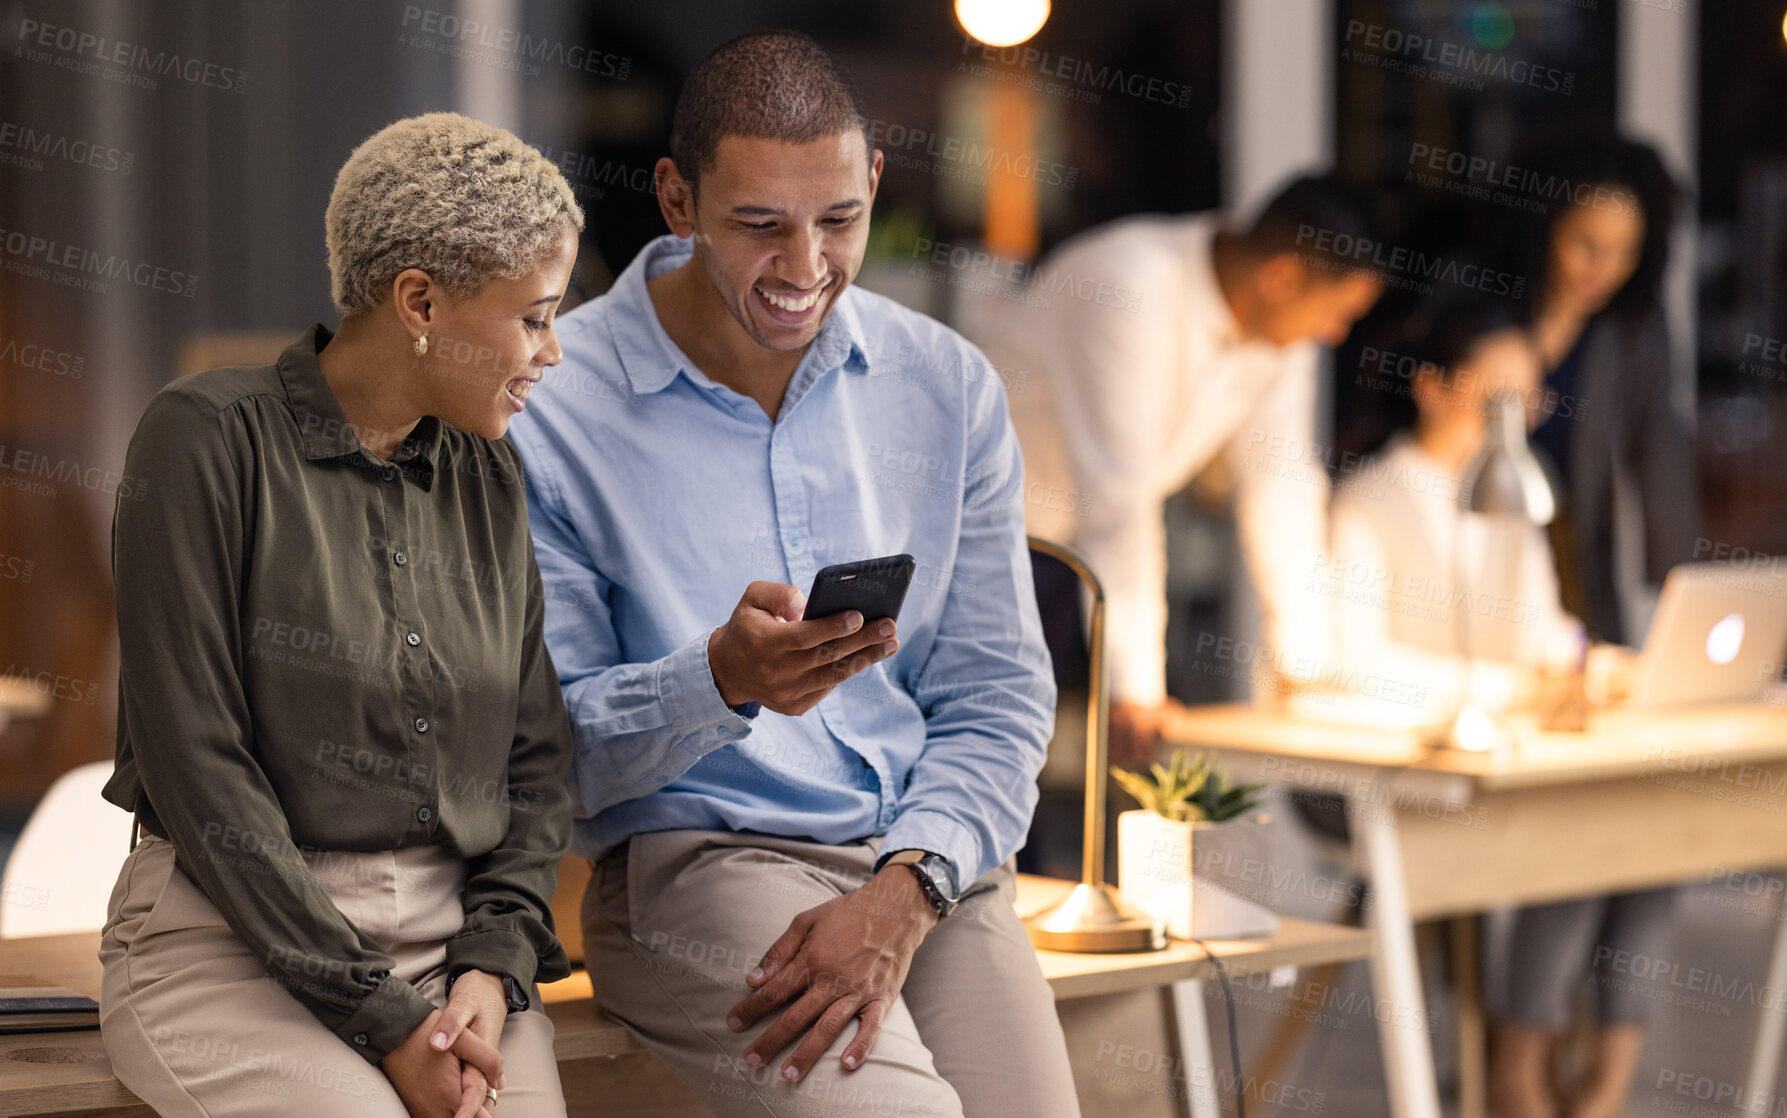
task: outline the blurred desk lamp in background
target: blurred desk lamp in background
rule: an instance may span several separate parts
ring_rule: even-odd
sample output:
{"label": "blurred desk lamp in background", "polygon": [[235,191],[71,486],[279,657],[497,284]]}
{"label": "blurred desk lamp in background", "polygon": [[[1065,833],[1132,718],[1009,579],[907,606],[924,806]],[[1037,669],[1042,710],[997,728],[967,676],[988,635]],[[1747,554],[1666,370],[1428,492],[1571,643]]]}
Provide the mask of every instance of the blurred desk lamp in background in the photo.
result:
{"label": "blurred desk lamp in background", "polygon": [[[1557,512],[1556,498],[1545,470],[1527,442],[1525,405],[1515,394],[1497,393],[1488,403],[1490,414],[1483,445],[1462,473],[1456,511],[1452,562],[1455,582],[1463,586],[1462,529],[1465,514],[1500,515],[1542,527],[1551,523]],[[1499,733],[1489,716],[1469,699],[1471,649],[1468,634],[1470,602],[1466,599],[1458,628],[1465,681],[1445,744],[1464,751],[1487,752],[1495,746]],[[1528,538],[1523,531],[1516,537],[1511,561],[1518,565]]]}
{"label": "blurred desk lamp in background", "polygon": [[1107,765],[1108,692],[1104,656],[1105,630],[1105,596],[1100,581],[1076,551],[1033,536],[1028,541],[1030,549],[1067,565],[1090,592],[1088,707],[1082,880],[1059,901],[1024,920],[1032,945],[1045,950],[1093,953],[1143,952],[1166,948],[1165,931],[1147,914],[1122,901],[1115,887],[1104,881]]}

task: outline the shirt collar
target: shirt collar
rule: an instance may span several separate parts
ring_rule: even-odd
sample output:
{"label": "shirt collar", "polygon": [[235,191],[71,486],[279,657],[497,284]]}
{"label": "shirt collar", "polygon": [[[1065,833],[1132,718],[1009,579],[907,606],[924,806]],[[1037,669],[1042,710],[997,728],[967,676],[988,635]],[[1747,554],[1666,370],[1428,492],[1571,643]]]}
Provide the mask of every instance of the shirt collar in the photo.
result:
{"label": "shirt collar", "polygon": [[[612,300],[607,317],[612,338],[623,369],[635,394],[651,394],[666,388],[680,372],[701,383],[710,383],[669,337],[658,318],[647,289],[647,281],[681,265],[692,256],[692,240],[665,234],[646,244],[618,278],[606,298]],[[834,305],[803,361],[822,371],[838,367],[866,373],[869,368],[868,351],[853,288],[847,288]]]}
{"label": "shirt collar", "polygon": [[[334,334],[320,323],[314,324],[281,354],[277,366],[289,406],[298,425],[307,460],[331,459],[363,452],[362,445],[321,370],[317,355]],[[429,481],[439,457],[443,434],[441,421],[433,416],[424,416],[399,446],[389,462],[425,472]]]}
{"label": "shirt collar", "polygon": [[1223,295],[1216,276],[1213,253],[1215,236],[1221,227],[1218,214],[1205,214],[1194,220],[1189,231],[1191,240],[1187,273],[1191,295],[1197,304],[1193,320],[1207,324],[1210,340],[1218,348],[1226,349],[1244,344],[1244,337],[1240,325]]}

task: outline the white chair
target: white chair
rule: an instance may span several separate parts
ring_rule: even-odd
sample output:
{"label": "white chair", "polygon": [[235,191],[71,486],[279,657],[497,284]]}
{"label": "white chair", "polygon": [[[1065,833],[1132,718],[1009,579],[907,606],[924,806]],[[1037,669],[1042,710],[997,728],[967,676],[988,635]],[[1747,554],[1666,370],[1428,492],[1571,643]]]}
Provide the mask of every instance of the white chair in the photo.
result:
{"label": "white chair", "polygon": [[103,799],[100,791],[113,772],[113,762],[98,762],[77,767],[58,778],[35,808],[7,859],[0,881],[0,938],[6,938],[101,930],[106,919],[111,891],[131,843],[132,815]]}

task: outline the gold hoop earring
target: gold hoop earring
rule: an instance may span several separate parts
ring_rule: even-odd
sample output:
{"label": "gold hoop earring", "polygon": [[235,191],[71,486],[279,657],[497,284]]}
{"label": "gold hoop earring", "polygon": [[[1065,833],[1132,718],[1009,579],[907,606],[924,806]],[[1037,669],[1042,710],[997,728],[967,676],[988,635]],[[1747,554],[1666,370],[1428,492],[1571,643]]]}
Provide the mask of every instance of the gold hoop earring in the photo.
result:
{"label": "gold hoop earring", "polygon": [[416,356],[421,357],[426,355],[428,348],[428,340],[426,334],[417,338],[414,343],[413,348]]}

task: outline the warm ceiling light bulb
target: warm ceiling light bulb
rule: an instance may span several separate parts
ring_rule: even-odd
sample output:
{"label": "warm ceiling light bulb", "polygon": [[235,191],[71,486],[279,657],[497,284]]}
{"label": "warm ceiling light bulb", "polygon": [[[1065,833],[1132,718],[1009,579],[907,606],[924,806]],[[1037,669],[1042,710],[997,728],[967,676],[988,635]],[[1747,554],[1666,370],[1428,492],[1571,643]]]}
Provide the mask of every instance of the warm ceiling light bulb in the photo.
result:
{"label": "warm ceiling light bulb", "polygon": [[1028,40],[1040,30],[1050,13],[1050,0],[955,0],[955,13],[964,30],[976,40],[995,47],[1013,46]]}

